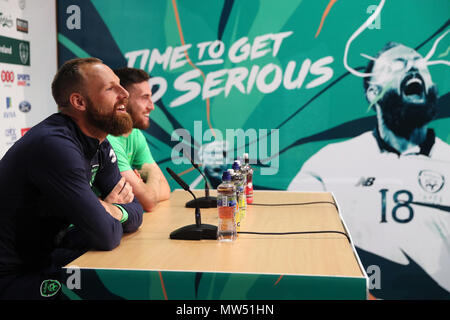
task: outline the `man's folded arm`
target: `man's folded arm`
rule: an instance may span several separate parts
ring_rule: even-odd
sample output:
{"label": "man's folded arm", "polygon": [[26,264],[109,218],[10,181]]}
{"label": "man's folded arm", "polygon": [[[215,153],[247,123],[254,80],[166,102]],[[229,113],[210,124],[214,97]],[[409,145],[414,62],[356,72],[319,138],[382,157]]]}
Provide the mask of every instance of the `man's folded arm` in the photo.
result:
{"label": "man's folded arm", "polygon": [[87,180],[87,173],[81,152],[70,140],[53,137],[48,137],[39,146],[41,156],[37,159],[31,159],[28,169],[34,183],[40,191],[44,193],[49,202],[49,206],[56,217],[64,219],[69,223],[77,226],[86,237],[89,245],[98,250],[111,250],[119,245],[123,232],[121,222],[113,217],[103,206],[92,190]]}
{"label": "man's folded arm", "polygon": [[139,172],[141,176],[140,178],[133,170],[128,170],[121,172],[122,175],[133,188],[133,191],[146,212],[153,211],[159,201],[161,201],[169,199],[170,193],[170,188],[164,176],[156,163],[144,164]]}
{"label": "man's folded arm", "polygon": [[[97,189],[102,195],[104,200],[109,202],[112,204],[122,212],[121,223],[122,223],[123,231],[127,233],[136,231],[142,223],[143,217],[143,205],[138,200],[135,193],[133,198],[127,201],[117,201],[116,198],[120,198],[117,193],[116,186],[120,186],[119,190],[127,188],[134,193],[134,191],[130,185],[126,186],[118,183],[122,178],[115,158],[112,162],[110,155],[111,149],[109,142],[105,142],[103,156],[104,154],[103,165],[96,177],[94,184]],[[110,194],[115,192],[112,200],[110,200]]]}
{"label": "man's folded arm", "polygon": [[116,206],[122,211],[122,216],[121,221],[124,234],[125,233],[129,233],[134,232],[139,228],[142,223],[143,218],[142,216],[143,210],[141,205],[136,197],[135,197],[132,202],[124,204],[113,204]]}
{"label": "man's folded arm", "polygon": [[159,201],[168,200],[170,197],[171,190],[169,185],[166,179],[159,166],[155,163],[149,165],[151,171],[150,174],[154,173],[159,175],[159,182],[160,188]]}
{"label": "man's folded arm", "polygon": [[141,180],[132,170],[127,170],[120,173],[132,187],[136,198],[138,199],[142,206],[145,212],[149,212],[153,211],[156,206],[158,202],[159,195],[159,191],[157,187],[150,185],[148,185]]}

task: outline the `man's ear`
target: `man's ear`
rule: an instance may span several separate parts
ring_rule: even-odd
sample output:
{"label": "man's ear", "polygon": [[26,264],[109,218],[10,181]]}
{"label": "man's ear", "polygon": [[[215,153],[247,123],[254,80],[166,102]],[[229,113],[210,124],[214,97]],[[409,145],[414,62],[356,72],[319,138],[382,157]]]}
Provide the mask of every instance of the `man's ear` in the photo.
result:
{"label": "man's ear", "polygon": [[82,95],[79,93],[75,92],[70,95],[69,100],[70,103],[76,110],[81,111],[85,111],[86,109],[86,101]]}
{"label": "man's ear", "polygon": [[370,104],[373,104],[378,98],[378,96],[381,92],[381,87],[378,85],[371,84],[368,88],[366,92],[366,97]]}

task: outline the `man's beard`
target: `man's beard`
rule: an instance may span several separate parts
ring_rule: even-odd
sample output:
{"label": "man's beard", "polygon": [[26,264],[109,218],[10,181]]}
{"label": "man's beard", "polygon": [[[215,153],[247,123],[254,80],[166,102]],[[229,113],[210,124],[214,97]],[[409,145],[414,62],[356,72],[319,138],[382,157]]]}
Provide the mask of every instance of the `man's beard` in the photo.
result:
{"label": "man's beard", "polygon": [[107,133],[112,135],[117,136],[124,134],[131,131],[133,127],[133,122],[129,114],[127,113],[120,114],[116,112],[117,106],[122,104],[126,105],[126,101],[120,102],[116,104],[113,110],[109,113],[103,113],[100,108],[97,108],[92,102],[89,97],[86,97],[87,103],[87,114],[86,112],[87,121],[93,126]]}
{"label": "man's beard", "polygon": [[133,108],[129,105],[127,107],[127,111],[130,115],[133,122],[133,128],[142,129],[140,130],[145,130],[149,128],[150,124],[149,120],[147,121],[141,121],[141,116],[133,112]]}
{"label": "man's beard", "polygon": [[386,126],[396,135],[409,139],[413,131],[418,128],[422,127],[435,118],[437,111],[437,95],[438,95],[436,86],[431,86],[426,95],[424,103],[414,103],[405,101],[400,93],[400,96],[395,89],[389,89],[378,102],[382,112],[382,118]]}

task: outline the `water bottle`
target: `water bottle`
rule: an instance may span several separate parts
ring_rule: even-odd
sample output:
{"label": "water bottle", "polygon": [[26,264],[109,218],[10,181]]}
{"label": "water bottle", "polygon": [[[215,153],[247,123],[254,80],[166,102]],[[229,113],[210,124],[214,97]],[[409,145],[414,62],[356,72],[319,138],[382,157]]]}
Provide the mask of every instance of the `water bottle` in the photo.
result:
{"label": "water bottle", "polygon": [[240,160],[235,160],[232,166],[235,174],[232,177],[232,179],[235,183],[237,191],[237,201],[239,209],[239,216],[241,223],[244,218],[245,218],[247,202],[246,201],[245,189],[246,183],[246,179],[244,175],[242,174],[240,166]]}
{"label": "water bottle", "polygon": [[222,182],[217,188],[217,204],[219,221],[218,224],[218,241],[232,241],[236,240],[237,234],[235,215],[236,215],[236,189],[234,184],[231,180],[231,176],[229,172],[225,170],[222,177]]}
{"label": "water bottle", "polygon": [[243,173],[246,177],[246,186],[245,190],[246,198],[248,204],[252,204],[253,202],[253,169],[249,163],[249,158],[248,153],[245,153],[243,157],[244,159],[244,166],[242,167],[242,171]]}
{"label": "water bottle", "polygon": [[240,230],[240,226],[241,220],[240,211],[239,202],[238,198],[239,194],[237,186],[237,182],[235,180],[235,173],[234,169],[229,169],[226,171],[230,174],[231,180],[235,188],[236,204],[235,211],[235,215],[236,229],[238,233]]}

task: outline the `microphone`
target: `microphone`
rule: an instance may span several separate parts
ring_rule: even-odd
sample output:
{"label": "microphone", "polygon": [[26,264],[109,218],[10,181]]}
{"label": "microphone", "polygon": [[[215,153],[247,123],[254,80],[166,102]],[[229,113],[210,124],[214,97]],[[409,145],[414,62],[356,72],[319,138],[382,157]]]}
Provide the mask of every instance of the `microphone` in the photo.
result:
{"label": "microphone", "polygon": [[[217,226],[212,225],[208,224],[202,224],[201,221],[200,207],[197,205],[195,208],[195,224],[185,226],[173,231],[170,235],[170,239],[185,240],[197,240],[206,239],[217,240]],[[197,203],[197,199],[194,194],[186,183],[174,172],[167,166],[166,170],[172,177],[184,190],[189,192],[194,198],[194,203]]]}
{"label": "microphone", "polygon": [[203,208],[213,208],[217,207],[217,198],[209,195],[209,186],[208,181],[206,177],[203,172],[199,169],[199,165],[195,163],[194,162],[191,158],[186,155],[183,155],[187,158],[188,158],[195,169],[200,172],[205,182],[205,196],[203,197],[197,198],[197,200],[192,200],[186,203],[186,207],[191,208],[195,208],[198,204],[198,207]]}

